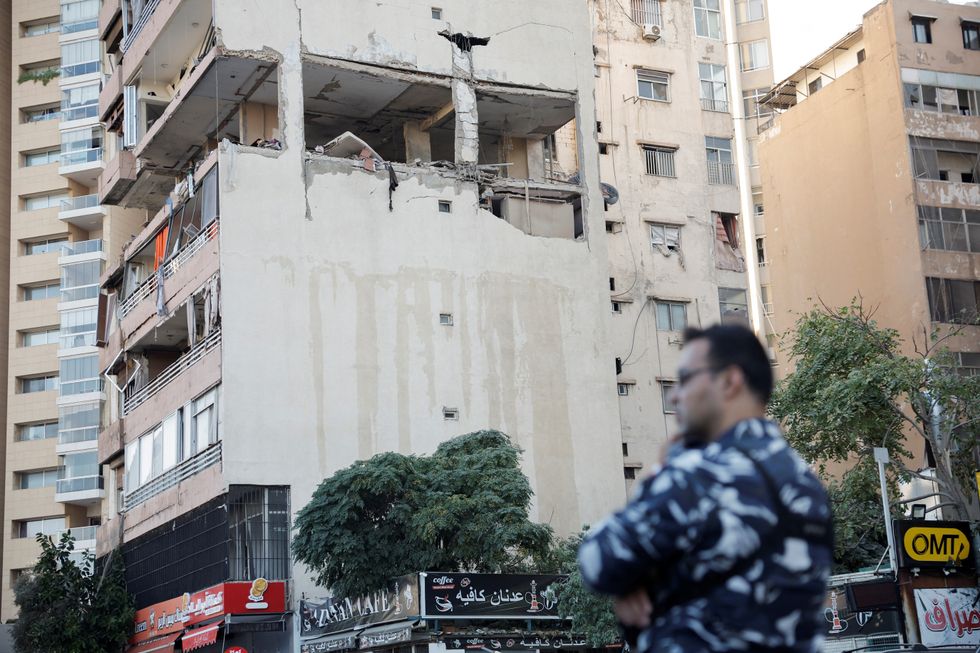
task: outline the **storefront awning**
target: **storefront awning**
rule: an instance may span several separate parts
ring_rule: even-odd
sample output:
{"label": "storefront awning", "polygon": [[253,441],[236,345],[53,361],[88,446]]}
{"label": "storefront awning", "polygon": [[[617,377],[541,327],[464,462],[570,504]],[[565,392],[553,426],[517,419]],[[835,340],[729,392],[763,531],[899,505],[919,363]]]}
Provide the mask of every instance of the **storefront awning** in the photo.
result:
{"label": "storefront awning", "polygon": [[287,623],[292,613],[270,613],[259,615],[228,615],[225,622],[227,634],[250,632],[285,632],[287,628]]}
{"label": "storefront awning", "polygon": [[215,643],[217,639],[218,630],[222,624],[219,623],[192,630],[186,631],[181,640],[182,652],[191,651]]}
{"label": "storefront awning", "polygon": [[165,636],[144,642],[137,645],[130,646],[126,649],[126,653],[173,653],[175,641],[180,637],[180,632]]}

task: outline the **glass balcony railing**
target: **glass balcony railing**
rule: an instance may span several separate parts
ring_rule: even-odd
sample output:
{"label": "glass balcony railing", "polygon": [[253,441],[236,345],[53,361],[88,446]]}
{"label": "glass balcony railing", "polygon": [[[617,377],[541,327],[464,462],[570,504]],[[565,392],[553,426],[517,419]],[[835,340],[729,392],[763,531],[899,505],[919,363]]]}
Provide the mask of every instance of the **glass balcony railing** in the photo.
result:
{"label": "glass balcony railing", "polygon": [[99,252],[103,251],[103,242],[100,238],[83,241],[76,241],[62,245],[62,256],[71,256],[90,253]]}
{"label": "glass balcony railing", "polygon": [[104,384],[104,380],[101,376],[99,377],[69,381],[61,381],[59,384],[59,396],[66,396],[96,392],[101,392]]}
{"label": "glass balcony railing", "polygon": [[61,79],[93,73],[96,73],[100,71],[100,61],[91,61],[87,62],[63,66],[61,68]]}
{"label": "glass balcony railing", "polygon": [[[102,476],[95,473],[89,475],[69,477],[57,480],[56,487],[56,494],[63,494],[104,489],[104,484]],[[65,469],[60,468],[59,472]]]}
{"label": "glass balcony railing", "polygon": [[73,22],[63,22],[61,28],[63,34],[69,34],[98,28],[98,16],[94,17],[96,18],[80,20]]}
{"label": "glass balcony railing", "polygon": [[64,167],[96,162],[101,161],[103,149],[99,147],[61,153],[61,158],[60,165]]}
{"label": "glass balcony railing", "polygon": [[95,540],[98,526],[87,526],[83,527],[77,527],[68,529],[67,531],[73,538],[76,542],[83,541],[88,541]]}
{"label": "glass balcony railing", "polygon": [[63,445],[76,444],[84,442],[96,442],[98,438],[99,426],[88,427],[62,430],[58,431],[58,444]]}
{"label": "glass balcony railing", "polygon": [[99,206],[98,198],[98,194],[88,194],[90,195],[78,196],[61,200],[60,211],[64,212],[82,209],[94,208]]}
{"label": "glass balcony railing", "polygon": [[61,120],[66,121],[80,120],[82,119],[96,117],[98,114],[98,104],[97,103],[82,106],[67,108],[62,108],[61,113]]}

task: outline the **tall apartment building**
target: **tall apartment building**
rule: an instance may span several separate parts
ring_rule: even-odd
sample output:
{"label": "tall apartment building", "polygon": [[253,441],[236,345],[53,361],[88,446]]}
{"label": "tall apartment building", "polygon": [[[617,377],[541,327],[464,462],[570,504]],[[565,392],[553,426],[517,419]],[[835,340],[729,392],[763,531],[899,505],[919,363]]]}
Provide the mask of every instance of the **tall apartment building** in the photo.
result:
{"label": "tall apartment building", "polygon": [[755,152],[760,123],[767,118],[755,100],[769,90],[772,80],[766,0],[634,0],[627,2],[593,0],[597,121],[601,178],[618,192],[618,202],[610,197],[604,214],[610,262],[608,293],[617,370],[625,477],[628,484],[642,466],[656,460],[660,445],[676,428],[669,399],[685,326],[705,326],[727,320],[750,322],[760,331],[765,329],[759,292],[756,242],[765,232],[760,184]]}
{"label": "tall apartment building", "polygon": [[134,234],[146,212],[108,209],[97,202],[96,181],[105,163],[102,131],[96,111],[103,73],[97,29],[99,0],[14,0],[6,34],[10,64],[5,70],[11,101],[3,130],[10,133],[10,219],[3,224],[9,267],[9,299],[0,303],[9,313],[9,335],[4,339],[6,410],[1,620],[16,617],[11,588],[19,573],[33,565],[39,550],[34,538],[37,533],[57,534],[66,529],[73,531],[78,552],[93,551],[104,491],[97,458],[97,441],[104,397],[95,338],[99,283],[106,258]]}
{"label": "tall apartment building", "polygon": [[[325,595],[287,554],[291,518],[309,499],[318,482],[338,469],[382,451],[427,453],[452,435],[497,427],[519,443],[535,494],[532,517],[568,534],[594,522],[624,500],[614,361],[609,339],[606,233],[595,136],[592,37],[586,5],[565,0],[421,3],[203,0],[105,0],[98,23],[111,71],[99,98],[99,117],[121,145],[110,156],[97,188],[101,202],[149,212],[149,222],[104,274],[100,369],[108,375],[107,415],[98,446],[107,489],[97,546],[99,555],[121,550],[140,615],[136,639],[182,637],[279,651],[294,650],[292,611],[301,597]],[[211,600],[223,587],[226,601],[215,624],[187,630],[149,617]],[[226,597],[262,577],[277,597],[258,615],[239,614]],[[559,130],[578,144],[570,157],[557,151]]]}
{"label": "tall apartment building", "polygon": [[775,327],[782,332],[791,328],[796,315],[820,300],[830,306],[843,306],[859,295],[881,325],[899,330],[911,354],[915,337],[921,347],[931,330],[957,334],[945,342],[963,368],[975,374],[980,368],[980,327],[976,327],[980,293],[980,4],[957,5],[929,0],[886,0],[865,14],[862,25],[777,86],[762,102],[781,113],[764,136],[760,151],[767,204]]}

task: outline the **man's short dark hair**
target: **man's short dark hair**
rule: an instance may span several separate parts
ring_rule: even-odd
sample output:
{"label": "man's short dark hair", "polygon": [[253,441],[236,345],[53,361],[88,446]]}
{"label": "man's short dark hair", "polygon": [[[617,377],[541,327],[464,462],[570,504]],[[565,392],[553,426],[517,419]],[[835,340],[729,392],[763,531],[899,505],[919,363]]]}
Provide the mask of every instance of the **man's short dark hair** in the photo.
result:
{"label": "man's short dark hair", "polygon": [[749,388],[764,404],[768,404],[773,388],[773,375],[769,359],[763,345],[751,330],[742,325],[713,325],[706,329],[687,328],[684,333],[685,344],[698,340],[707,340],[709,344],[708,360],[711,365],[719,370],[731,366],[736,366],[742,370]]}

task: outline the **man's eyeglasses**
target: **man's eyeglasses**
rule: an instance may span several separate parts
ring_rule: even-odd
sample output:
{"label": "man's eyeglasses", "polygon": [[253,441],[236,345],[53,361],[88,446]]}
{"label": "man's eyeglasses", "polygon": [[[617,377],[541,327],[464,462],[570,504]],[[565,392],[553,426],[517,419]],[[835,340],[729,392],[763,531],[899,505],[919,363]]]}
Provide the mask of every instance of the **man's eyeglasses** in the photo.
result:
{"label": "man's eyeglasses", "polygon": [[678,387],[682,387],[696,376],[703,373],[716,373],[724,369],[723,367],[711,366],[705,366],[707,367],[696,368],[692,370],[679,370],[677,378],[677,383]]}

